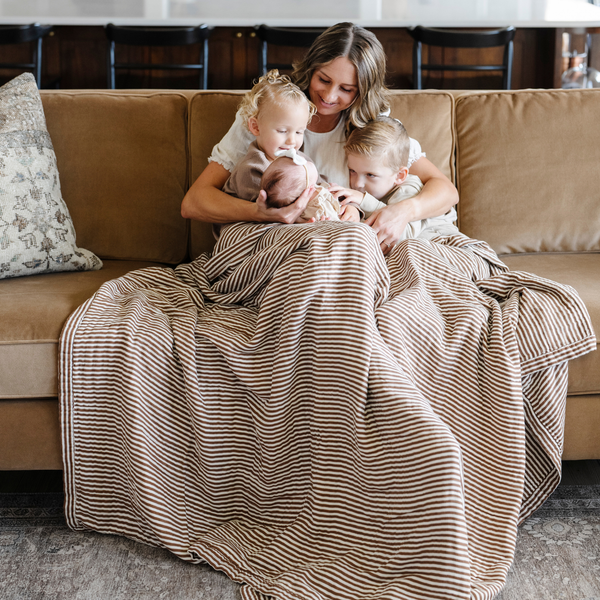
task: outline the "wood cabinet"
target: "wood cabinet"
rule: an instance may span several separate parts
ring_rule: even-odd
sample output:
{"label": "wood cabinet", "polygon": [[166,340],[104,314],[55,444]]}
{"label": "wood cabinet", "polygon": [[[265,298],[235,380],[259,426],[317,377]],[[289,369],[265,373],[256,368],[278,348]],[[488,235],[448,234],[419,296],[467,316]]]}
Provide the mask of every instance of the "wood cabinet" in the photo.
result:
{"label": "wood cabinet", "polygon": [[[90,89],[106,87],[106,38],[102,26],[56,26],[52,35],[44,39],[42,86],[66,89]],[[210,89],[248,89],[258,74],[259,42],[251,27],[215,27],[209,42],[208,85]],[[512,88],[551,88],[560,86],[562,29],[548,28],[520,28],[515,35]],[[388,57],[388,85],[395,89],[412,89],[412,39],[404,28],[373,28]],[[197,77],[195,73],[168,71],[131,71],[117,73],[117,87],[140,88],[197,88]],[[439,72],[424,78],[425,87],[447,89],[492,89],[500,87],[500,74],[464,73],[445,72],[443,80]],[[154,62],[192,62],[198,57],[198,48],[151,48],[117,47],[117,58],[126,56],[131,60],[152,58]],[[501,49],[468,50],[432,49],[438,54],[432,59],[452,63],[469,62],[469,53],[477,52],[491,64],[501,62]],[[301,58],[303,49],[273,47],[271,56],[277,61],[284,62]],[[29,49],[15,46],[0,46],[0,62],[22,59]],[[5,81],[16,75],[14,71],[0,70],[0,80]]]}

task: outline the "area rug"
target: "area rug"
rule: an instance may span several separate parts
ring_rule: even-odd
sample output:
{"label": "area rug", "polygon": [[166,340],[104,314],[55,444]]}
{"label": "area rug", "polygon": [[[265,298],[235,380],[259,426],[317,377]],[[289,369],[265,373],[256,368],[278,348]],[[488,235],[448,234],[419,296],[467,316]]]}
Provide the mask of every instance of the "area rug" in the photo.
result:
{"label": "area rug", "polygon": [[[238,586],[221,573],[205,565],[193,565],[180,560],[168,552],[120,537],[67,529],[63,514],[63,494],[0,494],[0,566],[1,598],[8,600],[46,600],[60,598],[83,600],[201,600],[239,600]],[[496,600],[600,600],[600,486],[560,486],[541,508],[520,527],[515,558],[506,586]]]}

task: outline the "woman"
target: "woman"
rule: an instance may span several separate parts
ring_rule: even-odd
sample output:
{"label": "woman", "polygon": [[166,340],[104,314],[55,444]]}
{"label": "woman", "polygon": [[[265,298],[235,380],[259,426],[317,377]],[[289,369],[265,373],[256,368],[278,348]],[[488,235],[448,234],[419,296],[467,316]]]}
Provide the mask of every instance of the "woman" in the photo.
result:
{"label": "woman", "polygon": [[[350,130],[362,126],[382,112],[389,111],[388,92],[384,84],[386,61],[384,50],[374,34],[350,23],[342,23],[329,28],[316,40],[301,63],[296,66],[292,78],[317,107],[317,113],[313,118],[305,135],[304,151],[314,160],[320,173],[332,183],[347,185],[347,167],[342,143]],[[214,223],[225,223],[238,221],[293,223],[303,211],[309,199],[308,191],[293,205],[280,209],[270,209],[265,204],[265,195],[261,195],[256,203],[251,203],[229,196],[221,191],[235,163],[244,155],[252,138],[238,117],[227,135],[214,149],[209,164],[187,193],[182,204],[183,217]],[[388,207],[373,214],[367,221],[374,230],[385,254],[396,244],[407,223],[444,214],[458,202],[458,194],[453,185],[422,153],[418,142],[411,140],[410,173],[419,176],[425,187],[417,198]]]}
{"label": "woman", "polygon": [[[256,203],[231,198],[220,191],[236,159],[245,153],[248,137],[239,119],[213,153],[212,161],[183,201],[183,215],[217,223],[241,221],[223,229],[214,250],[176,268],[145,268],[108,282],[72,315],[61,334],[61,394],[68,524],[124,536],[166,548],[188,562],[206,562],[243,584],[242,600],[389,600],[489,600],[501,590],[514,555],[518,522],[536,509],[558,483],[567,376],[565,361],[596,347],[585,308],[569,288],[507,269],[484,243],[458,235],[435,241],[405,239],[385,260],[382,254],[410,221],[445,212],[456,202],[456,191],[412,142],[412,169],[426,184],[417,200],[383,208],[367,226],[324,221],[308,227],[273,225],[276,221],[293,222],[306,205],[306,194],[290,209],[267,209],[263,197]],[[387,108],[383,52],[372,34],[344,23],[322,34],[294,75],[319,109],[305,142],[320,171],[334,181],[346,175],[341,143],[348,129],[359,127]]]}

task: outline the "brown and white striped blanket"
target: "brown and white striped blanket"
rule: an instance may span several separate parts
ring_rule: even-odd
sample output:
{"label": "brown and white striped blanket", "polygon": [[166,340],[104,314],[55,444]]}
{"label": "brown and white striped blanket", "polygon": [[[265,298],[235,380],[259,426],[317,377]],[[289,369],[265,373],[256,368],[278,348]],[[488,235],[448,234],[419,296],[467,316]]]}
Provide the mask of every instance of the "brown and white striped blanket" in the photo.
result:
{"label": "brown and white striped blanket", "polygon": [[168,549],[186,561],[206,562],[246,585],[241,588],[245,600],[265,595],[284,600],[490,599],[502,588],[515,548],[517,524],[538,507],[558,483],[567,379],[566,361],[592,350],[596,342],[585,307],[572,289],[526,273],[508,271],[486,244],[459,235],[438,243],[407,239],[385,260],[369,227],[357,224],[323,222],[309,225],[233,225],[225,228],[214,252],[175,269],[148,268],[109,282],[71,316],[61,336],[61,409],[67,490],[66,515],[72,528],[120,534]]}

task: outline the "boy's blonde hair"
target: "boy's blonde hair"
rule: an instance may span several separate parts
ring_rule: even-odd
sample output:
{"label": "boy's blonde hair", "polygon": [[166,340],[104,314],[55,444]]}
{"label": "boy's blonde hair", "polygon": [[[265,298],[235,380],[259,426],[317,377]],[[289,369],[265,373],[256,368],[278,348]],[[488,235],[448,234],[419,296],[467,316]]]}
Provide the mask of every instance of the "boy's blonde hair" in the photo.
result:
{"label": "boy's blonde hair", "polygon": [[344,146],[346,154],[354,154],[382,160],[383,164],[395,172],[408,165],[410,140],[406,130],[400,121],[386,116],[380,116],[366,124],[364,128],[352,130]]}
{"label": "boy's blonde hair", "polygon": [[316,111],[316,107],[299,88],[299,87],[292,82],[289,76],[280,74],[276,68],[261,76],[256,84],[244,96],[239,108],[245,124],[248,128],[248,120],[253,117],[257,118],[265,102],[273,102],[280,106],[282,106],[289,102],[299,103],[300,102],[307,102],[309,113],[308,123]]}

